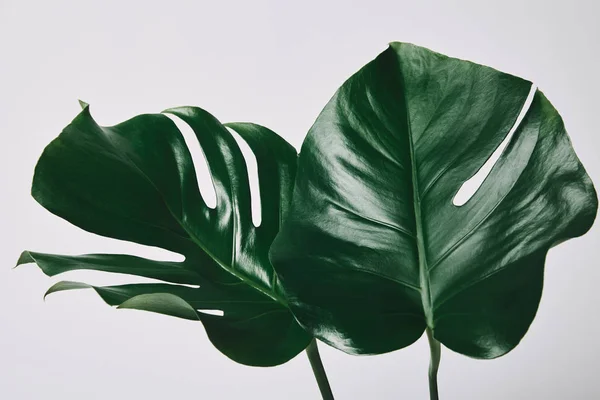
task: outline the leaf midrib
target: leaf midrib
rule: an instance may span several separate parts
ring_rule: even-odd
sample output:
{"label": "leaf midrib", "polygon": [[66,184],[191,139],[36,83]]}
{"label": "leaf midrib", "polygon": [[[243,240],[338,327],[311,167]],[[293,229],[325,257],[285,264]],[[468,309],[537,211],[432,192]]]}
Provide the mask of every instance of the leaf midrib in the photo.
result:
{"label": "leaf midrib", "polygon": [[398,61],[401,88],[401,92],[405,112],[407,135],[408,137],[412,187],[413,195],[413,207],[415,219],[416,232],[417,256],[419,264],[419,279],[420,283],[422,304],[428,328],[433,329],[433,314],[429,272],[428,271],[425,247],[425,242],[421,212],[421,203],[418,180],[417,168],[413,138],[406,94],[406,89],[404,77],[402,71],[400,57],[395,57]]}

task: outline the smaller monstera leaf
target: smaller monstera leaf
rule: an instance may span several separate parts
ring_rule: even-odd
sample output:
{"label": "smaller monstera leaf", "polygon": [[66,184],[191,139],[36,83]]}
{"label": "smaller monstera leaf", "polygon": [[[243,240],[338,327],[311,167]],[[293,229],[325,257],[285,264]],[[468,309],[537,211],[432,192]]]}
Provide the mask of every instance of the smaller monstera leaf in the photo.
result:
{"label": "smaller monstera leaf", "polygon": [[[202,322],[212,343],[224,354],[239,363],[255,366],[272,366],[286,362],[307,347],[311,338],[295,321],[281,293],[277,278],[268,259],[268,250],[277,233],[291,197],[297,157],[294,148],[273,132],[263,127],[247,123],[222,124],[206,111],[193,107],[171,109],[164,112],[178,116],[193,129],[209,166],[216,194],[216,207],[209,208],[201,197],[190,153],[180,132],[172,120],[162,114],[138,116],[112,127],[101,127],[92,118],[86,103],[83,110],[44,151],[36,167],[32,188],[32,196],[48,210],[83,229],[100,235],[157,247],[181,254],[186,258],[183,262],[161,262],[128,255],[95,255],[69,256],[45,254],[25,251],[17,264],[34,262],[49,276],[73,270],[93,270],[133,275],[165,281],[161,283],[97,287],[75,282],[58,282],[47,293],[71,289],[92,288],[110,305],[151,311]],[[237,132],[248,145],[257,158],[262,215],[261,225],[255,228],[251,218],[251,207],[247,168],[242,153],[227,127]],[[223,311],[222,316],[201,312],[210,309]]]}
{"label": "smaller monstera leaf", "polygon": [[318,116],[301,149],[291,211],[271,249],[271,257],[294,314],[309,332],[347,353],[377,354],[409,346],[428,328],[433,337],[452,350],[475,358],[497,358],[517,346],[534,318],[541,295],[545,257],[552,245],[587,232],[596,216],[597,200],[592,183],[574,152],[559,114],[541,92],[536,91],[530,106],[505,149],[475,194],[461,206],[455,197],[464,183],[475,175],[507,137],[529,95],[532,83],[484,66],[445,56],[411,44],[392,43],[390,47],[346,81]]}

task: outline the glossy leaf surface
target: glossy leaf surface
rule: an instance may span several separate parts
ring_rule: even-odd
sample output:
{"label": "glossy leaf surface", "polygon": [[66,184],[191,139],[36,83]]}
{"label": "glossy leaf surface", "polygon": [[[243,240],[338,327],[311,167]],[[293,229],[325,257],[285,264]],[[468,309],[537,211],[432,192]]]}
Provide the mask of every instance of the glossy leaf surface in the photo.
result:
{"label": "glossy leaf surface", "polygon": [[534,318],[541,295],[545,257],[550,248],[560,242],[587,232],[596,216],[597,200],[592,183],[574,152],[560,116],[543,94],[537,90],[526,114],[486,179],[466,203],[458,207],[452,202],[463,183],[475,175],[510,132],[527,98],[532,83],[487,67],[448,57],[411,44],[392,43],[389,48],[345,82],[320,114],[302,146],[291,212],[271,250],[271,258],[294,312],[302,325],[317,337],[348,353],[379,354],[411,345],[429,326],[435,339],[459,353],[478,358],[495,358],[516,347]]}
{"label": "glossy leaf surface", "polygon": [[[172,120],[163,114],[138,116],[113,127],[101,127],[94,121],[86,104],[83,110],[44,151],[36,167],[32,190],[33,197],[48,210],[85,230],[101,235],[166,249],[186,256],[184,262],[160,262],[127,255],[99,255],[66,256],[27,252],[21,255],[19,264],[34,262],[49,276],[72,270],[95,270],[157,279],[166,283],[136,284],[93,288],[109,305],[146,310],[202,322],[212,343],[231,359],[247,365],[270,366],[284,363],[306,348],[311,338],[295,321],[280,291],[276,276],[268,259],[268,250],[278,230],[291,196],[297,157],[294,148],[270,130],[254,124],[238,123],[228,125],[249,145],[257,160],[262,218],[259,228],[252,224],[250,191],[245,160],[234,138],[227,128],[208,113],[199,108],[185,107],[165,111],[179,117],[192,128],[201,146],[212,176],[217,201],[216,208],[209,208],[201,197],[191,156],[180,132]],[[47,293],[93,287],[77,282],[58,282]],[[202,312],[202,310],[222,310],[222,316]]]}

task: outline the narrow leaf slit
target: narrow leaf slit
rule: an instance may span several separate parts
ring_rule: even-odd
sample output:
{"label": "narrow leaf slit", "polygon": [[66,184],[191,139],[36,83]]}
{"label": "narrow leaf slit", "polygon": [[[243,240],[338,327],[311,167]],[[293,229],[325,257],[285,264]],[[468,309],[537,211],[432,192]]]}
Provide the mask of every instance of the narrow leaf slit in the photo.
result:
{"label": "narrow leaf slit", "polygon": [[222,310],[214,309],[198,309],[200,310],[196,310],[200,313],[202,313],[210,315],[217,316],[221,317],[224,316],[224,312]]}
{"label": "narrow leaf slit", "polygon": [[181,286],[195,289],[199,289],[201,285],[193,284],[173,283],[164,281],[160,279],[150,278],[126,273],[101,271],[86,269],[80,269],[63,272],[56,275],[55,281],[69,281],[84,282],[92,286],[102,287],[123,285],[140,284],[161,284],[173,286]]}
{"label": "narrow leaf slit", "polygon": [[252,220],[254,227],[259,227],[262,221],[261,208],[261,202],[258,177],[258,170],[256,157],[248,145],[239,135],[236,131],[230,128],[227,128],[236,141],[244,157],[247,168],[249,181],[251,201]]}
{"label": "narrow leaf slit", "polygon": [[505,138],[502,142],[488,159],[472,177],[463,183],[452,200],[453,205],[458,207],[462,206],[473,197],[482,185],[485,180],[511,140],[515,132],[520,125],[531,105],[537,89],[537,85],[532,85],[530,91],[514,124]]}
{"label": "narrow leaf slit", "polygon": [[173,114],[165,113],[165,115],[175,123],[182,135],[184,139],[191,156],[197,179],[198,186],[202,197],[207,207],[214,209],[216,206],[216,194],[213,183],[211,174],[204,153],[192,128],[185,122]]}

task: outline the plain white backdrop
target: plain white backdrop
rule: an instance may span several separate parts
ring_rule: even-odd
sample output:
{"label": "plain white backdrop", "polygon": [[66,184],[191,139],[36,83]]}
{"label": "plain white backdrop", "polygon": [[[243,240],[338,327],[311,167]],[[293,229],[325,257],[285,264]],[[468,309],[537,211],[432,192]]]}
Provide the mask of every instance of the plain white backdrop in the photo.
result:
{"label": "plain white backdrop", "polygon": [[[252,121],[270,127],[299,148],[306,131],[339,85],[394,40],[411,42],[450,55],[482,63],[531,80],[541,88],[563,116],[575,148],[592,179],[600,184],[600,168],[598,131],[600,47],[597,1],[300,1],[50,1],[0,0],[0,172],[1,176],[0,305],[0,398],[5,400],[186,399],[319,399],[319,395],[305,354],[278,368],[251,368],[235,364],[210,346],[201,324],[144,312],[110,309],[91,291],[59,293],[42,302],[42,294],[56,279],[46,278],[33,264],[11,271],[22,249],[71,254],[114,252],[163,258],[162,251],[89,234],[53,216],[29,196],[33,167],[45,147],[79,111],[78,98],[90,102],[93,115],[101,125],[112,125],[136,115],[182,105],[198,105],[224,121]],[[476,361],[444,349],[439,380],[443,400],[570,399],[600,398],[597,362],[600,351],[598,309],[600,302],[600,232],[597,225],[586,236],[565,243],[549,252],[543,297],[537,317],[523,341],[512,353],[493,361]],[[409,348],[376,357],[352,357],[322,345],[321,352],[337,399],[427,399],[428,346],[424,338]],[[132,280],[87,272],[67,274],[60,278],[103,284],[128,282]]]}

